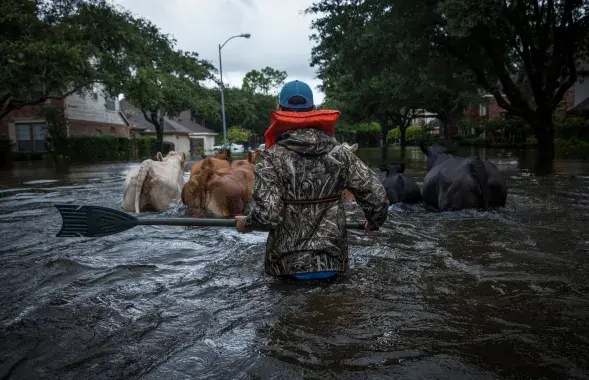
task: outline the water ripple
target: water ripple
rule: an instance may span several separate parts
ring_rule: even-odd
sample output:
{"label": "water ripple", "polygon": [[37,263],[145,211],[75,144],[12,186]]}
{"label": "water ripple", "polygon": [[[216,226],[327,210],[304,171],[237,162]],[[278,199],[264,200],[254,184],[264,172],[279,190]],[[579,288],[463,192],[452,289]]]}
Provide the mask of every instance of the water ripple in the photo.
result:
{"label": "water ripple", "polygon": [[[274,280],[264,273],[263,260],[267,233],[240,234],[230,228],[140,226],[120,234],[101,238],[55,238],[61,222],[54,203],[91,204],[120,208],[124,176],[134,164],[79,166],[62,173],[29,165],[0,176],[0,342],[0,378],[105,379],[109,378],[176,379],[303,379],[415,378],[459,379],[540,378],[589,379],[589,288],[586,281],[589,247],[587,218],[589,166],[558,164],[563,173],[537,178],[508,151],[492,159],[506,172],[511,187],[506,210],[430,213],[420,205],[391,205],[386,226],[374,232],[349,231],[350,273],[330,284],[298,284]],[[184,216],[185,208],[177,202],[162,213],[150,213],[141,217]],[[416,159],[406,171],[421,183],[424,175],[423,162]],[[347,208],[349,220],[361,220],[362,212],[354,206]]]}

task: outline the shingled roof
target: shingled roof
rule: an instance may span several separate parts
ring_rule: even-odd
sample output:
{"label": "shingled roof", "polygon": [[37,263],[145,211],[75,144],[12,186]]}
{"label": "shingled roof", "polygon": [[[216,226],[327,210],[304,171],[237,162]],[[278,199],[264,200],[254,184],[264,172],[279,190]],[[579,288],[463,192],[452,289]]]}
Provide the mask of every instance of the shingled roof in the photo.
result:
{"label": "shingled roof", "polygon": [[[164,117],[164,133],[197,134],[217,134],[217,133],[191,120],[191,112],[188,110],[182,112],[175,118]],[[146,120],[142,112],[124,99],[120,101],[120,107],[121,113],[128,123],[131,124],[134,128],[150,132],[155,130],[154,125]]]}

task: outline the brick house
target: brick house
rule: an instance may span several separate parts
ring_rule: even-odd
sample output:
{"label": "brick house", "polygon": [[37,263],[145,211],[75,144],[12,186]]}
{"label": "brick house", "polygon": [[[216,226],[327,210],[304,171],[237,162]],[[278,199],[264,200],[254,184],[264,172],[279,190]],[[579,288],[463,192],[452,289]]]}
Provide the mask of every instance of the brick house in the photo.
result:
{"label": "brick house", "polygon": [[[0,136],[4,135],[8,136],[12,143],[12,151],[22,153],[45,152],[46,122],[41,113],[41,107],[52,106],[63,110],[66,118],[66,136],[92,136],[108,135],[130,138],[130,128],[120,113],[120,106],[117,98],[105,98],[102,92],[102,86],[96,84],[90,94],[82,95],[75,93],[59,100],[53,99],[48,100],[41,105],[31,106],[26,106],[11,112],[0,121]],[[30,96],[35,97],[34,90]]]}
{"label": "brick house", "polygon": [[[556,109],[555,113],[560,115],[573,114],[587,117],[589,110],[589,64],[584,64],[579,66],[578,75],[578,79],[565,94],[560,106]],[[485,101],[478,104],[472,104],[465,112],[466,119],[473,121],[480,121],[497,117],[504,117],[507,111],[497,104],[495,99],[492,95],[488,94],[484,96]],[[514,82],[520,86],[525,85],[523,75],[518,78],[514,78]],[[527,94],[528,92],[528,102],[533,102],[533,98],[531,89],[528,84]]]}

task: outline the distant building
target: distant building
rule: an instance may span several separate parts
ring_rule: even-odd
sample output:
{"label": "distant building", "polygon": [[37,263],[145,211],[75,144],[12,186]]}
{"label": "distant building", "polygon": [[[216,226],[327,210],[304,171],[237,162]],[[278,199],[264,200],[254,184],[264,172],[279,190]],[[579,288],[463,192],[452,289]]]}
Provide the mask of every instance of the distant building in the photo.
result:
{"label": "distant building", "polygon": [[[89,94],[83,95],[76,93],[70,95],[62,99],[50,99],[38,105],[32,106],[25,106],[11,112],[0,121],[0,136],[4,134],[13,142],[12,148],[14,152],[28,153],[45,151],[46,122],[41,113],[42,107],[52,106],[64,111],[66,119],[66,137],[77,136],[106,135],[125,137],[130,137],[130,128],[126,123],[120,113],[119,102],[117,98],[105,98],[102,92],[102,86],[97,84]],[[41,94],[33,88],[26,96],[33,99]]]}
{"label": "distant building", "polygon": [[[565,94],[560,105],[554,113],[564,115],[568,114],[571,115],[583,116],[589,119],[589,64],[579,64],[577,75],[577,80]],[[483,96],[486,101],[475,104],[471,104],[468,108],[465,113],[467,119],[472,121],[485,120],[489,118],[502,117],[508,112],[498,105],[493,95],[487,94]],[[513,79],[517,85],[526,89],[525,94],[528,102],[533,102],[533,95],[530,85],[526,83],[526,79],[521,74]]]}
{"label": "distant building", "polygon": [[[212,153],[215,142],[215,138],[218,134],[196,122],[190,110],[182,111],[177,117],[170,118],[164,116],[164,141],[173,143],[176,151],[182,153],[189,155],[196,156],[202,153]],[[153,124],[146,120],[142,112],[124,99],[121,102],[121,112],[126,124],[130,129],[131,137],[143,135],[156,135],[155,128]]]}

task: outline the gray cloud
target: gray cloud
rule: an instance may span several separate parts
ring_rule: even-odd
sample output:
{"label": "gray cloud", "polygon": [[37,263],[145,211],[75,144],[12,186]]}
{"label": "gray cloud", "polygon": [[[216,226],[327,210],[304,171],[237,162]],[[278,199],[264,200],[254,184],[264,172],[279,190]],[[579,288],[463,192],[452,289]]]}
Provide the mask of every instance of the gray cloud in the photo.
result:
{"label": "gray cloud", "polygon": [[[297,79],[306,81],[314,87],[320,83],[316,78],[315,69],[309,66],[312,43],[309,39],[311,17],[301,14],[314,0],[213,0],[115,0],[115,2],[130,10],[137,15],[147,18],[159,26],[161,30],[174,36],[178,42],[178,48],[198,52],[201,58],[209,60],[218,68],[218,45],[234,35],[249,33],[253,36],[249,39],[237,38],[232,40],[222,49],[223,69],[224,79],[232,85],[239,86],[245,73],[253,69],[260,69],[267,66],[286,71],[289,75],[288,80]],[[323,95],[316,90],[316,103],[322,102]]]}

